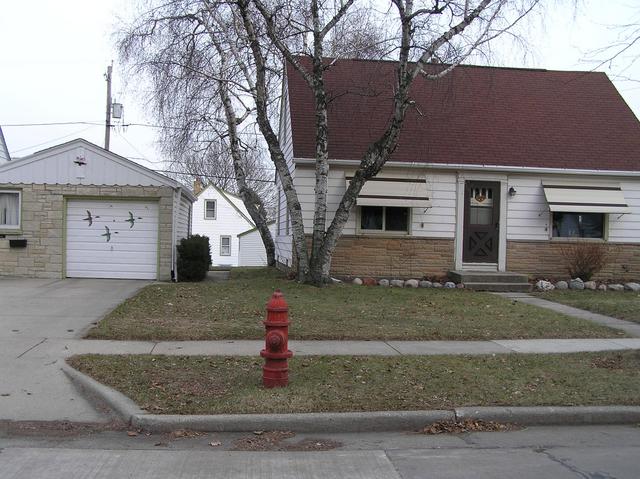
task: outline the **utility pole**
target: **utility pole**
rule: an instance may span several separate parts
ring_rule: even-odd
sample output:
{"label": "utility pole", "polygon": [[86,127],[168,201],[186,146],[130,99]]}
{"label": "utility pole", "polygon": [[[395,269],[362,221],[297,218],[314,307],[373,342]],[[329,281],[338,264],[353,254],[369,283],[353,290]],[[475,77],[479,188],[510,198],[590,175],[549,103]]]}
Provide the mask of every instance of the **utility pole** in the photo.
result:
{"label": "utility pole", "polygon": [[105,134],[104,149],[109,150],[110,143],[111,115],[111,106],[112,102],[111,93],[111,89],[112,69],[113,61],[112,64],[107,67],[107,74],[106,72],[105,77],[107,84],[107,94],[106,113],[105,130]]}

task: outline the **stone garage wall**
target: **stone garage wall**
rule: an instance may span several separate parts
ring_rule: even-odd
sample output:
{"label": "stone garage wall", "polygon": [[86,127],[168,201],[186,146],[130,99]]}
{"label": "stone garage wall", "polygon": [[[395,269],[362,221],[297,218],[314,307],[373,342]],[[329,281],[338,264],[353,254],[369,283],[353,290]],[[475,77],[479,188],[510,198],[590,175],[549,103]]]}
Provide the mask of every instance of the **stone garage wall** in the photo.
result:
{"label": "stone garage wall", "polygon": [[[0,189],[22,191],[21,233],[3,233],[0,229],[0,236],[4,234],[4,238],[0,238],[0,276],[20,276],[42,278],[62,278],[64,273],[64,198],[71,199],[75,197],[96,197],[142,200],[159,199],[159,224],[160,258],[158,276],[159,280],[171,280],[173,191],[170,187],[141,186],[137,187],[125,186],[44,185],[40,184],[6,185],[0,184]],[[27,248],[9,248],[9,239],[27,239]]]}
{"label": "stone garage wall", "polygon": [[[530,275],[530,279],[541,278],[556,280],[568,278],[566,255],[567,247],[575,243],[564,241],[507,241],[507,270]],[[607,265],[600,273],[594,276],[593,280],[604,281],[624,281],[640,279],[640,244],[607,242],[608,256]]]}

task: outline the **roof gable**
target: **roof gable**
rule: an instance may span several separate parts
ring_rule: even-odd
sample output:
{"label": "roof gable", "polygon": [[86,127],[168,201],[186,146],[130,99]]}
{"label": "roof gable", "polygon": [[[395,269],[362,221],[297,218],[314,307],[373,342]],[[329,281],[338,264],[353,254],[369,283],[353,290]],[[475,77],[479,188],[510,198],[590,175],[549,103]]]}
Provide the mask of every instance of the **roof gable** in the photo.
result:
{"label": "roof gable", "polygon": [[0,165],[4,164],[3,163],[11,161],[11,159],[5,139],[3,133],[1,126],[0,127]]}
{"label": "roof gable", "polygon": [[197,196],[197,201],[204,201],[208,199],[214,199],[208,194],[209,192],[214,193],[215,199],[220,199],[224,200],[224,204],[228,204],[234,210],[247,222],[250,228],[254,228],[255,225],[251,219],[249,214],[241,199],[238,196],[212,184],[210,184],[202,190]]}
{"label": "roof gable", "polygon": [[158,186],[181,187],[188,197],[193,201],[193,195],[177,181],[100,147],[83,139],[77,139],[43,150],[23,158],[0,165],[0,183],[28,183],[102,185],[137,186]]}
{"label": "roof gable", "polygon": [[[571,72],[468,66],[462,65],[439,80],[415,79],[410,98],[415,102],[408,112],[398,145],[390,160],[400,162],[633,171],[640,171],[640,123],[605,74],[596,72]],[[377,140],[386,128],[391,116],[395,76],[395,62],[358,60],[337,60],[326,72],[325,81],[329,99],[329,155],[331,159],[360,160],[371,143]],[[314,102],[311,90],[295,70],[288,66],[287,75],[292,128],[294,158],[315,158]]]}

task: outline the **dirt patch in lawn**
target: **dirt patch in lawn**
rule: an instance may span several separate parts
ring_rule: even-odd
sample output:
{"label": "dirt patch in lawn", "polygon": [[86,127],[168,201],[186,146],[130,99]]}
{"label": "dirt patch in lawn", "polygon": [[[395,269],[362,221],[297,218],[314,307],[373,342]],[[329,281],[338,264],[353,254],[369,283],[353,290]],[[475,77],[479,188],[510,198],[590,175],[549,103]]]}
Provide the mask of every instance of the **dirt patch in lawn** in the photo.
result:
{"label": "dirt patch in lawn", "polygon": [[624,337],[624,333],[586,321],[486,293],[461,290],[366,287],[341,284],[319,289],[287,280],[276,269],[233,269],[230,281],[219,283],[152,284],[118,307],[89,332],[88,337],[97,339],[170,340],[262,339],[264,334],[265,304],[276,288],[282,289],[290,308],[290,338],[303,340],[377,340],[475,340],[498,339]]}
{"label": "dirt patch in lawn", "polygon": [[[636,405],[640,404],[640,351],[534,355],[515,354],[476,356],[403,356],[399,357],[357,356],[296,357],[291,360],[290,386],[286,388],[266,389],[261,386],[261,360],[257,358],[235,357],[175,357],[140,355],[122,356],[84,355],[69,359],[72,366],[127,395],[144,409],[152,413],[175,414],[269,413],[450,409],[465,406],[513,406]],[[202,387],[194,394],[192,383],[199,383]],[[615,368],[601,366],[615,363]]]}

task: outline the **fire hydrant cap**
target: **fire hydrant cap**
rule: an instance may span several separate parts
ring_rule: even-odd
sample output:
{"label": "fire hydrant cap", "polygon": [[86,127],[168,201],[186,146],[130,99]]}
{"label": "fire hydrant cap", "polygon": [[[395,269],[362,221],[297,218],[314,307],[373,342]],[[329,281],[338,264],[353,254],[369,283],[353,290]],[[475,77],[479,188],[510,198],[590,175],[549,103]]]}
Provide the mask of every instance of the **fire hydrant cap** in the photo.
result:
{"label": "fire hydrant cap", "polygon": [[282,293],[278,288],[271,297],[267,304],[267,310],[272,311],[288,311],[288,305]]}

